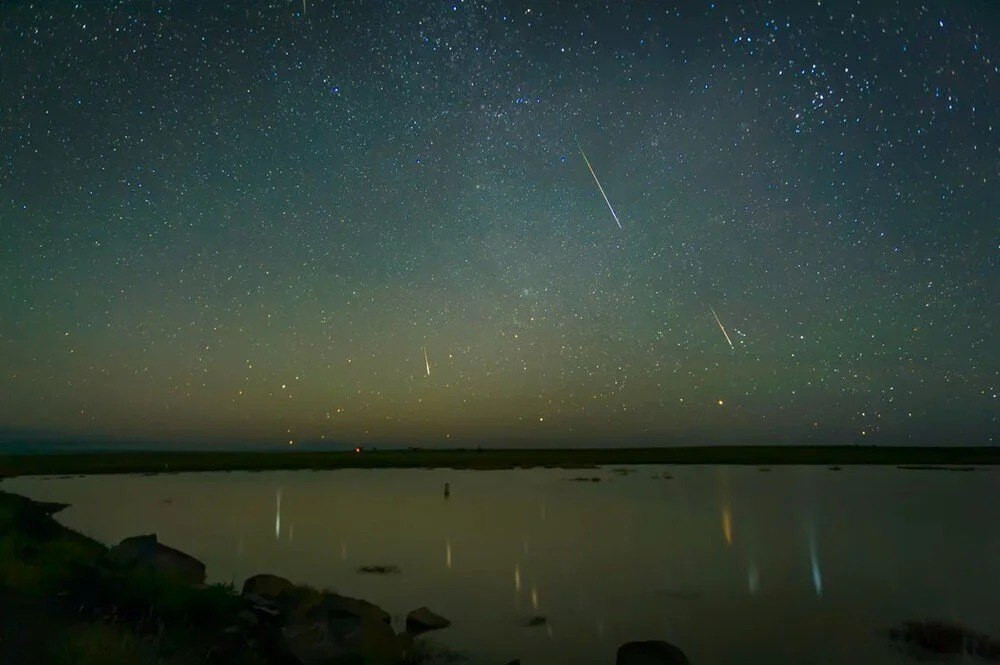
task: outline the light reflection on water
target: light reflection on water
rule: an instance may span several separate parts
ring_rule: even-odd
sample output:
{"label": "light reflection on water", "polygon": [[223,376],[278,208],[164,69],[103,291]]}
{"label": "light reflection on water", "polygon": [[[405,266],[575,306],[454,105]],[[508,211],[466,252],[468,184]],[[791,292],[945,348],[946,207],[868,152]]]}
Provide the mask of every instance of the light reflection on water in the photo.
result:
{"label": "light reflection on water", "polygon": [[[453,620],[453,626],[428,638],[471,655],[474,663],[503,663],[518,656],[526,664],[613,663],[616,647],[631,639],[665,639],[679,645],[695,663],[870,663],[907,662],[889,646],[884,631],[902,620],[936,618],[963,622],[979,630],[999,635],[1000,530],[981,526],[1000,523],[995,495],[1000,475],[993,469],[966,473],[905,471],[892,468],[775,468],[769,474],[747,467],[670,467],[671,480],[663,479],[664,467],[640,467],[631,475],[596,469],[603,482],[571,482],[573,471],[348,470],[315,472],[218,473],[6,480],[2,488],[34,498],[73,504],[58,516],[61,522],[109,544],[136,533],[158,532],[160,539],[205,561],[210,580],[240,583],[247,576],[264,571],[373,601],[391,612],[399,628],[407,610],[425,605]],[[363,575],[356,570],[363,565],[396,565],[400,575]],[[540,626],[526,626],[535,615],[547,619]]]}

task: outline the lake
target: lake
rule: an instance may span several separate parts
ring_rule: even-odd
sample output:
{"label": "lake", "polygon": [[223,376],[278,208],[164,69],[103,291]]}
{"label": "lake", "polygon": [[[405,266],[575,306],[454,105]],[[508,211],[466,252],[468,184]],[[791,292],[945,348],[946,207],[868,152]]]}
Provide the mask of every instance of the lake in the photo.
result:
{"label": "lake", "polygon": [[[613,664],[618,645],[633,639],[664,639],[681,647],[693,663],[915,663],[888,640],[888,630],[905,620],[942,619],[1000,636],[1000,472],[990,467],[971,471],[909,470],[886,467],[798,467],[638,466],[579,470],[551,469],[488,471],[412,469],[206,473],[12,478],[1,487],[34,499],[72,504],[56,517],[62,523],[109,545],[134,534],[156,532],[160,540],[206,562],[209,581],[241,583],[250,575],[265,572],[372,601],[390,612],[398,629],[409,610],[425,605],[453,621],[453,626],[422,638],[467,655],[469,663],[500,664],[519,657],[524,665]],[[358,573],[359,566],[398,566],[399,572],[385,575]],[[532,617],[546,617],[543,625],[527,626]]]}

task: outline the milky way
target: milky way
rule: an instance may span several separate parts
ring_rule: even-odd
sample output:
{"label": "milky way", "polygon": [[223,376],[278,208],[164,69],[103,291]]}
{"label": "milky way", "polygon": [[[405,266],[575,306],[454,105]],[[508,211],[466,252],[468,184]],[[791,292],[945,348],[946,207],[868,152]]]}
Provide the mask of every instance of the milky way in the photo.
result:
{"label": "milky way", "polygon": [[[990,2],[522,3],[466,2],[53,2],[3,2],[0,15],[0,437],[274,443],[342,442],[417,445],[607,445],[713,443],[987,443],[998,434],[997,268],[1000,153],[999,4]],[[577,147],[578,140],[596,166],[624,224],[615,227]],[[722,314],[734,348],[722,343],[706,303]]]}

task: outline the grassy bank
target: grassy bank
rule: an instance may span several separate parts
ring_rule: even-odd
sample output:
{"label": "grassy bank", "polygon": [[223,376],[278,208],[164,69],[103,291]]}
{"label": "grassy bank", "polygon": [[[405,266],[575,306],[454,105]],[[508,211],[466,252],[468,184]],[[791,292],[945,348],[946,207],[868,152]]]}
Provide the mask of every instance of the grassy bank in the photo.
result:
{"label": "grassy bank", "polygon": [[196,588],[175,584],[171,580],[146,571],[117,568],[107,564],[105,546],[58,524],[50,516],[63,506],[34,502],[16,495],[0,492],[0,619],[0,663],[116,664],[154,662],[180,664],[206,662],[205,654],[216,653],[235,663],[262,663],[266,662],[243,644],[225,650],[228,634],[224,632],[240,609],[239,598],[226,587],[209,585]]}
{"label": "grassy bank", "polygon": [[0,491],[0,663],[32,665],[43,663],[82,665],[289,665],[295,663],[356,663],[360,665],[429,665],[435,653],[447,654],[415,639],[413,634],[394,632],[387,613],[370,603],[290,582],[270,575],[257,575],[252,590],[239,593],[228,585],[204,584],[205,564],[158,542],[154,534],[130,538],[111,549],[59,524],[51,516],[66,506],[36,502],[20,496]]}
{"label": "grassy bank", "polygon": [[599,465],[678,464],[784,465],[789,464],[884,465],[1000,465],[1000,447],[933,448],[929,447],[792,446],[723,446],[703,447],[609,449],[452,449],[366,450],[362,452],[307,452],[294,450],[267,452],[186,452],[148,451],[0,455],[0,476],[64,474],[148,473],[155,472],[369,468],[425,468],[496,469],[539,467],[582,468]]}

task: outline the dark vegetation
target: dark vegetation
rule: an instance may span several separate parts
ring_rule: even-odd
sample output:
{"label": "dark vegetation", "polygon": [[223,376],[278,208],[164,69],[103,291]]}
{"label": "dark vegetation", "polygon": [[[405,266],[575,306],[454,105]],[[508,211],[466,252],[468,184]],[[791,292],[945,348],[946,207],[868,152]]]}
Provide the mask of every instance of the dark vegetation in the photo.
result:
{"label": "dark vegetation", "polygon": [[[7,664],[63,663],[77,665],[108,665],[150,663],[169,665],[207,664],[314,665],[330,663],[356,663],[360,665],[412,665],[429,662],[434,652],[407,632],[395,634],[386,613],[371,603],[301,586],[267,574],[248,579],[241,594],[228,585],[204,585],[204,565],[185,554],[158,543],[153,535],[132,537],[110,549],[57,523],[51,516],[64,506],[36,502],[0,491],[0,662]],[[449,623],[423,607],[414,612],[413,623],[423,630],[439,629]]]}
{"label": "dark vegetation", "polygon": [[265,663],[226,632],[242,601],[228,587],[211,585],[195,587],[175,584],[172,580],[148,570],[116,567],[106,560],[106,547],[58,524],[50,516],[63,506],[38,503],[7,493],[0,493],[0,630],[0,663],[126,663],[149,662],[177,663],[202,662]]}
{"label": "dark vegetation", "polygon": [[360,452],[308,452],[304,451],[244,452],[184,452],[148,451],[29,454],[0,454],[0,475],[138,473],[201,471],[366,468],[429,468],[500,469],[534,467],[583,468],[600,465],[675,464],[725,464],[770,465],[804,464],[849,465],[857,464],[914,466],[1000,464],[1000,447],[931,448],[927,447],[797,446],[707,446],[674,448],[576,449],[449,449],[367,450]]}

